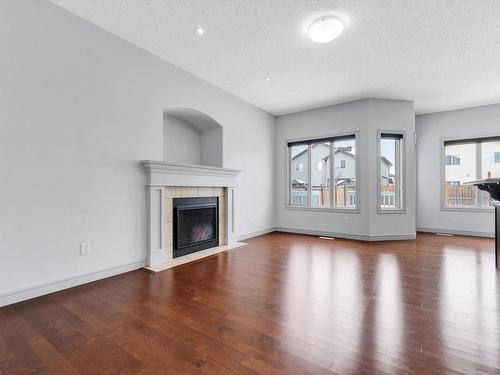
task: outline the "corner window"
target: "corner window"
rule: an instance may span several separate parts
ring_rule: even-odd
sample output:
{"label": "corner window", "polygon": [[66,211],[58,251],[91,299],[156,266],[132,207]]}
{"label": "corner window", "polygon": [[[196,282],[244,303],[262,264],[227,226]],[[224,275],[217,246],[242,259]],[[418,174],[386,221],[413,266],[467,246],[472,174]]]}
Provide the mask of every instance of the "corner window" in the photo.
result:
{"label": "corner window", "polygon": [[[443,200],[442,205],[445,208],[470,209],[491,208],[491,200],[487,192],[483,192],[467,183],[476,180],[500,177],[500,137],[486,137],[482,138],[455,140],[447,140],[443,142],[444,162]],[[453,163],[449,158],[450,154],[459,160],[459,163]]]}
{"label": "corner window", "polygon": [[379,155],[378,159],[379,179],[379,204],[378,202],[379,212],[388,211],[400,211],[404,209],[403,205],[404,185],[404,167],[403,159],[404,151],[404,137],[403,133],[391,133],[379,132]]}
{"label": "corner window", "polygon": [[[289,189],[289,206],[356,209],[357,174],[356,159],[356,134],[345,135],[306,140],[287,142],[290,169],[288,185]],[[302,163],[303,167],[300,171],[295,166]]]}

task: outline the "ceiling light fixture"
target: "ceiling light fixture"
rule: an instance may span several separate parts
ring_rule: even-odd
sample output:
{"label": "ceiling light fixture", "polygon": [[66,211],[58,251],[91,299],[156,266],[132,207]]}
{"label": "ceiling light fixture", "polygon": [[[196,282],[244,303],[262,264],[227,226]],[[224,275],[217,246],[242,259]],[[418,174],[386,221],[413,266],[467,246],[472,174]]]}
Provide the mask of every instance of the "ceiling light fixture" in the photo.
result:
{"label": "ceiling light fixture", "polygon": [[197,25],[195,28],[195,30],[196,34],[200,35],[200,36],[204,34],[205,32],[203,28],[201,26]]}
{"label": "ceiling light fixture", "polygon": [[270,77],[266,77],[263,79],[267,82],[271,80]]}
{"label": "ceiling light fixture", "polygon": [[311,40],[317,43],[327,43],[335,39],[342,34],[344,28],[344,24],[338,17],[334,16],[323,16],[316,20],[310,25],[307,33]]}

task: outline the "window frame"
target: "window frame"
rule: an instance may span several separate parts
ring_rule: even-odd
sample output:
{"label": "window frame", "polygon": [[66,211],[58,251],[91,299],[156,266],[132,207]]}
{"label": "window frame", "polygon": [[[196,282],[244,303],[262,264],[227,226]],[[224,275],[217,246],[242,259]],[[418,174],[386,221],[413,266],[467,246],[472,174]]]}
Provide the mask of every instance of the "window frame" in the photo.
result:
{"label": "window frame", "polygon": [[[445,143],[452,141],[462,141],[466,143],[470,141],[469,143],[474,143],[474,141],[483,141],[492,138],[500,138],[498,134],[493,135],[484,135],[474,136],[474,135],[463,137],[441,137],[440,142],[440,184],[439,188],[440,190],[440,211],[478,212],[491,212],[494,208],[494,206],[488,207],[483,207],[449,206],[445,205],[445,194],[446,172],[445,173],[446,166]],[[481,174],[483,162],[482,157],[482,147],[476,147],[476,176],[475,180],[481,180]],[[480,144],[482,142],[475,142]]]}
{"label": "window frame", "polygon": [[[352,130],[339,133],[324,135],[287,139],[284,142],[285,161],[286,165],[285,182],[286,187],[285,202],[285,210],[310,211],[317,211],[337,212],[359,214],[360,212],[360,201],[359,197],[360,191],[360,153],[359,144],[360,130]],[[311,183],[311,145],[309,145],[308,158],[309,171],[308,180],[308,205],[299,206],[290,204],[291,198],[292,184],[291,177],[292,173],[291,152],[288,143],[293,142],[302,142],[319,139],[323,139],[347,136],[348,135],[354,135],[354,139],[356,152],[355,159],[355,169],[356,183],[355,192],[356,196],[354,208],[345,207],[323,206],[311,206],[311,192],[312,188]],[[330,183],[333,184],[334,178],[333,179],[335,167],[333,159],[330,163]],[[333,142],[331,148],[333,148]]]}
{"label": "window frame", "polygon": [[[377,136],[376,140],[377,144],[377,197],[376,202],[378,214],[406,214],[407,200],[406,188],[407,186],[407,159],[406,155],[407,145],[407,138],[406,131],[400,130],[377,129]],[[402,195],[401,202],[402,207],[398,208],[382,208],[381,189],[380,183],[382,171],[381,170],[381,144],[382,134],[388,134],[402,135],[400,146],[401,162],[401,176],[399,176],[399,181],[401,185],[400,194]],[[395,176],[397,181],[397,176]]]}

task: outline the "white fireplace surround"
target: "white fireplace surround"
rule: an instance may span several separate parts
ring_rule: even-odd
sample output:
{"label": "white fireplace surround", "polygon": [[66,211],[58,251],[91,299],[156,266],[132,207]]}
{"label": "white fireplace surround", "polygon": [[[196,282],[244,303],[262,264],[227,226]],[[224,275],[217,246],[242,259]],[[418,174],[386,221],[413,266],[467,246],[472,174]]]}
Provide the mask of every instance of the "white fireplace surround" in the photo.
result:
{"label": "white fireplace surround", "polygon": [[[236,244],[235,223],[235,195],[236,177],[242,171],[238,170],[208,166],[175,163],[160,161],[145,160],[141,162],[147,173],[148,205],[148,247],[147,266],[153,270],[164,269],[204,257],[227,249],[232,245]],[[172,251],[168,251],[165,239],[165,195],[167,187],[210,187],[225,188],[224,201],[220,203],[224,211],[225,227],[224,243],[217,248],[205,250],[174,259],[172,255]]]}

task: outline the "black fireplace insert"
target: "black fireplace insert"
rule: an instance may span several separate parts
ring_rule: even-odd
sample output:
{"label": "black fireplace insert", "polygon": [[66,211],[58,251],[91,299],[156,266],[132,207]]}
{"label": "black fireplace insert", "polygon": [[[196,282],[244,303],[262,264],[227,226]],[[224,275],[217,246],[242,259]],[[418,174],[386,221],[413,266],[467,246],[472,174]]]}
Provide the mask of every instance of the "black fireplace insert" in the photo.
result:
{"label": "black fireplace insert", "polygon": [[191,198],[173,198],[173,256],[174,258],[210,248],[219,246],[219,242],[218,197],[195,197]]}

